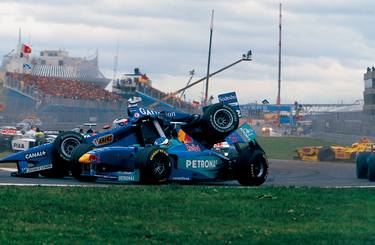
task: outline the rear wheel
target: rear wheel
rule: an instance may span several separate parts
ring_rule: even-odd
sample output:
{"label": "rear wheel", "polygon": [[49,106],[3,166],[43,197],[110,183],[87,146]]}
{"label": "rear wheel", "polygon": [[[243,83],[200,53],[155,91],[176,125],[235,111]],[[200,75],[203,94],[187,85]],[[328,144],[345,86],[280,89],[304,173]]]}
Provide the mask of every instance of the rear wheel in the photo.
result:
{"label": "rear wheel", "polygon": [[229,134],[238,128],[239,122],[239,118],[237,112],[229,105],[221,103],[217,103],[209,106],[205,109],[201,120],[198,125],[194,125],[187,131],[190,136],[197,140],[207,148],[211,148],[216,143],[222,142]]}
{"label": "rear wheel", "polygon": [[268,175],[268,171],[269,165],[264,153],[258,150],[254,151],[247,150],[241,153],[237,161],[238,166],[237,173],[237,178],[238,182],[242,185],[253,186],[258,186],[262,184],[266,181]]}
{"label": "rear wheel", "polygon": [[332,149],[332,148],[328,146],[325,146],[321,148],[318,153],[318,157],[319,161],[334,161],[335,159],[335,153]]}
{"label": "rear wheel", "polygon": [[226,135],[238,128],[239,122],[239,118],[235,110],[230,105],[219,103],[210,106],[205,110],[203,116],[203,120],[206,125],[205,125],[210,132],[216,134]]}
{"label": "rear wheel", "polygon": [[362,179],[366,179],[367,177],[368,168],[367,159],[370,155],[372,153],[368,152],[359,152],[356,159],[356,174],[357,178]]}
{"label": "rear wheel", "polygon": [[80,134],[76,132],[71,131],[67,131],[62,133],[58,135],[53,144],[60,158],[68,162],[72,161],[71,160],[71,155],[74,149],[80,145],[86,142],[86,139]]}
{"label": "rear wheel", "polygon": [[150,183],[148,184],[161,183],[167,181],[171,173],[172,167],[171,159],[169,157],[166,151],[157,146],[151,146],[153,147],[148,147],[144,149],[137,153],[136,158],[136,163],[140,170],[140,181],[143,183]]}

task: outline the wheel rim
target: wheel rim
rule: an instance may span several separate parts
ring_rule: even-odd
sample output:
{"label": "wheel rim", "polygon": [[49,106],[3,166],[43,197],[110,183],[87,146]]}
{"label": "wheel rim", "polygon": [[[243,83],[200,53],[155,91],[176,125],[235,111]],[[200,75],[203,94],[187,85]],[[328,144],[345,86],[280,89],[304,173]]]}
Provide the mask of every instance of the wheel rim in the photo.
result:
{"label": "wheel rim", "polygon": [[255,163],[251,164],[252,167],[251,168],[252,173],[257,177],[262,177],[264,173],[265,170],[264,163],[262,160],[258,159],[257,160]]}
{"label": "wheel rim", "polygon": [[81,144],[81,143],[78,139],[74,138],[65,138],[61,144],[61,148],[62,154],[68,157],[71,157],[72,152],[75,148]]}
{"label": "wheel rim", "polygon": [[223,130],[230,128],[233,123],[233,121],[234,119],[232,114],[226,109],[220,109],[215,112],[213,117],[215,125],[219,128]]}
{"label": "wheel rim", "polygon": [[167,170],[167,166],[169,162],[168,159],[166,159],[164,155],[158,154],[159,155],[155,156],[153,163],[153,173],[155,177],[160,178],[164,178],[166,174]]}

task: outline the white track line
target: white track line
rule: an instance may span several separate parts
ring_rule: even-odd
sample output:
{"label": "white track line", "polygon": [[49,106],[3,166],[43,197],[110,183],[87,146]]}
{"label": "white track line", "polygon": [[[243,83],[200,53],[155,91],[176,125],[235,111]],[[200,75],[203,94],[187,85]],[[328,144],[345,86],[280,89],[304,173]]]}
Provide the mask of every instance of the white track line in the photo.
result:
{"label": "white track line", "polygon": [[4,171],[13,172],[18,170],[15,168],[0,168],[1,171]]}

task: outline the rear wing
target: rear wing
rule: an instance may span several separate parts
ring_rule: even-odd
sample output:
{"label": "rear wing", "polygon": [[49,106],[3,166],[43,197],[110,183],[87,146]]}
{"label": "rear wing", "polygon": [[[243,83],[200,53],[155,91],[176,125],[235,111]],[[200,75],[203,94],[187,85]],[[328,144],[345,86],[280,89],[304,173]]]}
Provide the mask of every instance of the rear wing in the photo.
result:
{"label": "rear wing", "polygon": [[219,102],[226,104],[228,104],[234,108],[237,113],[239,118],[243,117],[242,116],[240,108],[238,101],[237,96],[235,92],[231,92],[227,93],[218,95],[218,98]]}

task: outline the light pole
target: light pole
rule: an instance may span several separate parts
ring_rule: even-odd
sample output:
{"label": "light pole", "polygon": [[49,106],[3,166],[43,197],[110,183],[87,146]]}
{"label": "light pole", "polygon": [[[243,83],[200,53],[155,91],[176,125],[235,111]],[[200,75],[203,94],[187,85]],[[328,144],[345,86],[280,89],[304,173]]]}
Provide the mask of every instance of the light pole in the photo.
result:
{"label": "light pole", "polygon": [[211,77],[233,66],[243,61],[251,61],[252,59],[252,52],[250,49],[247,53],[242,55],[242,58],[210,74],[178,90],[162,98],[149,106],[150,108],[154,108],[156,106],[161,102],[173,97],[183,91],[207,79],[207,77]]}

